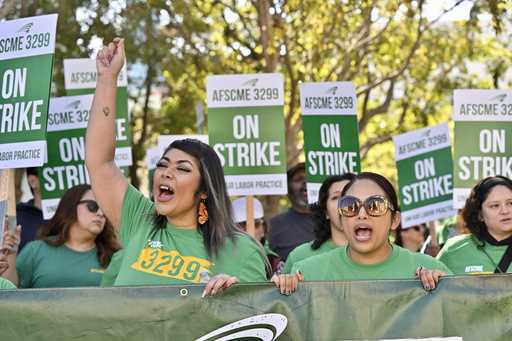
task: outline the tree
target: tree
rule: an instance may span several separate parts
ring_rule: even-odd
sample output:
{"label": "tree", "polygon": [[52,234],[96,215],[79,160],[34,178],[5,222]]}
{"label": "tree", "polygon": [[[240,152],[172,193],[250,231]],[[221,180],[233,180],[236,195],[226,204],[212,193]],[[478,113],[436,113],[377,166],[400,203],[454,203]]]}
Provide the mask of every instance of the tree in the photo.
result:
{"label": "tree", "polygon": [[[131,173],[132,181],[137,185],[144,152],[160,133],[192,133],[195,129],[195,106],[205,100],[205,79],[208,74],[274,72],[285,74],[285,113],[287,154],[289,165],[302,159],[303,150],[299,98],[300,81],[320,81],[351,80],[356,84],[363,168],[395,177],[391,137],[399,133],[447,120],[451,114],[451,90],[458,87],[490,87],[507,86],[506,74],[511,64],[510,33],[512,3],[501,0],[473,0],[470,19],[464,22],[441,22],[444,15],[469,0],[457,0],[438,18],[428,20],[424,11],[430,0],[346,0],[342,1],[286,0],[154,0],[149,2],[133,0],[118,2],[72,0],[64,2],[50,1],[2,2],[0,13],[9,18],[55,12],[60,13],[54,74],[54,95],[63,94],[62,59],[90,55],[90,42],[99,36],[109,40],[119,34],[126,38],[128,65],[131,70],[139,69],[140,79],[130,79],[130,97],[134,104],[132,114],[134,162]],[[267,198],[267,213],[277,211],[277,198]],[[158,89],[164,97],[161,104],[152,105],[151,97]],[[488,15],[491,25],[481,21],[482,15]]]}

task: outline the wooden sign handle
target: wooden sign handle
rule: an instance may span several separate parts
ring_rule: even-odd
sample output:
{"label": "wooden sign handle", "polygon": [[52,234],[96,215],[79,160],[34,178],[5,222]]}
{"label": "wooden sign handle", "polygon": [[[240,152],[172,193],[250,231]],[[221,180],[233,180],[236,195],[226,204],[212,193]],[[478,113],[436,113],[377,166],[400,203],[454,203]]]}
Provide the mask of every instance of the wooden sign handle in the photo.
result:
{"label": "wooden sign handle", "polygon": [[[16,223],[16,208],[15,185],[15,169],[4,169],[0,171],[0,202],[7,203],[7,209],[3,212],[8,216],[9,226],[10,229],[15,229]],[[2,215],[1,220],[6,219]]]}
{"label": "wooden sign handle", "polygon": [[254,212],[254,196],[250,195],[246,197],[246,218],[247,216],[246,225],[246,232],[250,235],[254,237],[255,237],[255,233]]}

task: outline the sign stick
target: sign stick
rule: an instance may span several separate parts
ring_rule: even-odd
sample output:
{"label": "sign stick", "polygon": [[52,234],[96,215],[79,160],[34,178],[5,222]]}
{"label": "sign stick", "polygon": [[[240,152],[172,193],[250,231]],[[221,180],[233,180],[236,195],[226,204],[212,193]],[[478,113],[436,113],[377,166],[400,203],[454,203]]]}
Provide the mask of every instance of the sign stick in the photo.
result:
{"label": "sign stick", "polygon": [[249,195],[245,198],[247,198],[246,213],[247,218],[246,225],[246,232],[250,235],[254,237],[255,237],[255,233],[254,212],[254,197],[253,195]]}
{"label": "sign stick", "polygon": [[431,243],[432,246],[437,247],[438,247],[436,231],[436,222],[434,221],[429,221],[427,224],[429,232],[429,234],[432,238]]}
{"label": "sign stick", "polygon": [[[15,188],[15,169],[3,169],[0,173],[0,212],[1,216],[0,227],[0,248],[3,243],[3,233],[5,230],[5,228],[9,228],[10,230],[14,230],[16,226],[16,211]],[[5,226],[6,221],[8,226]],[[7,215],[7,220],[5,218]]]}

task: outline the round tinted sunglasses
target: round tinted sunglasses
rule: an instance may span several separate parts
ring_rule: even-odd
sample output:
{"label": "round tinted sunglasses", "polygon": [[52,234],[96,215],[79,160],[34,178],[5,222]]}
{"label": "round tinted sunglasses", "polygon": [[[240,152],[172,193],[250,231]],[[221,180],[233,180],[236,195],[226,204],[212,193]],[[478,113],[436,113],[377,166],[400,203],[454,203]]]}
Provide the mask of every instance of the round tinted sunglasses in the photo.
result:
{"label": "round tinted sunglasses", "polygon": [[92,200],[82,200],[77,203],[79,204],[86,204],[87,209],[92,213],[97,213],[98,209],[99,211],[99,206],[96,201]]}
{"label": "round tinted sunglasses", "polygon": [[[264,219],[258,218],[259,219],[254,219],[254,223],[255,227],[257,225],[263,225],[265,223]],[[247,224],[247,222],[245,221],[240,223],[239,224],[245,227]]]}
{"label": "round tinted sunglasses", "polygon": [[355,197],[351,196],[344,196],[339,199],[338,204],[338,211],[342,216],[347,217],[353,217],[359,214],[360,209],[364,206],[366,213],[371,216],[376,217],[384,215],[388,210],[392,212],[395,210],[392,205],[385,197],[379,195],[375,195],[367,198],[363,201]]}

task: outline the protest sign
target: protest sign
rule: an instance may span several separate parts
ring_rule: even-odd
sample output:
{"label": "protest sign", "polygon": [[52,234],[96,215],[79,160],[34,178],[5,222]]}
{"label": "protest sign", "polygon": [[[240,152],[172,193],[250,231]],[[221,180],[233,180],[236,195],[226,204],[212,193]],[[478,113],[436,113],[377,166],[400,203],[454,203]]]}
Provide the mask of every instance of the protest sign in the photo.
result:
{"label": "protest sign", "polygon": [[[127,76],[126,61],[118,77],[116,101],[116,163],[124,167],[132,165],[130,117],[128,109]],[[64,66],[65,86],[67,95],[77,95],[94,94],[96,86],[97,73],[96,70],[96,59],[80,58],[78,59],[64,59]],[[127,175],[127,168],[122,170]]]}
{"label": "protest sign", "polygon": [[453,207],[453,173],[450,138],[448,124],[444,123],[433,127],[420,129],[392,137],[395,145],[395,157],[397,165],[401,212],[402,216],[402,226],[407,227],[457,215]]}
{"label": "protest sign", "polygon": [[[43,216],[46,221],[52,217],[63,194],[70,188],[77,185],[91,183],[85,164],[85,136],[93,95],[83,95],[81,96],[69,96],[50,99],[48,118],[48,130],[47,137],[48,159],[40,171],[40,182]],[[116,150],[115,159],[118,166],[128,166],[128,161],[123,157],[117,157],[125,155],[124,151],[126,147],[118,147],[122,142],[116,140]]]}
{"label": "protest sign", "polygon": [[57,14],[47,15],[0,22],[0,165],[0,169],[11,168],[33,167],[42,165],[45,159],[47,114],[51,82],[57,20]]}
{"label": "protest sign", "polygon": [[161,154],[159,155],[161,156],[167,147],[173,142],[177,140],[188,139],[195,139],[200,141],[206,144],[209,142],[208,135],[200,134],[185,134],[183,135],[160,135],[158,138],[158,147]]}
{"label": "protest sign", "polygon": [[152,191],[153,184],[153,178],[156,167],[156,166],[162,155],[158,146],[155,147],[147,149],[146,159],[148,170],[148,193],[152,194],[153,190]]}
{"label": "protest sign", "polygon": [[207,83],[208,126],[210,144],[220,157],[224,170],[229,195],[260,195],[287,194],[285,135],[283,112],[284,97],[283,88],[283,78],[281,74],[247,74],[245,75],[222,75],[208,76]]}
{"label": "protest sign", "polygon": [[355,88],[352,82],[321,82],[319,83],[301,83],[300,96],[304,137],[304,148],[306,159],[306,167],[308,202],[313,203],[318,200],[318,192],[323,181],[328,177],[334,175],[340,175],[348,172],[355,173],[360,172],[360,160]]}
{"label": "protest sign", "polygon": [[479,180],[490,176],[501,175],[512,179],[512,91],[500,90],[454,90],[454,108],[453,119],[455,123],[454,162],[454,205],[457,209],[463,207],[471,189]]}

